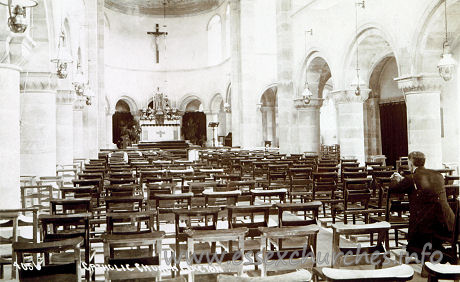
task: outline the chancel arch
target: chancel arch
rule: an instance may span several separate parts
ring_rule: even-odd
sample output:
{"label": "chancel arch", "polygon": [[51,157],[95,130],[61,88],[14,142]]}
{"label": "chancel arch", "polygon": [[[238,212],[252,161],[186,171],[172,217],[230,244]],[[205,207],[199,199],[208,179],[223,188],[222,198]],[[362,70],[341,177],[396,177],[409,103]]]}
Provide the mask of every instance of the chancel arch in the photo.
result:
{"label": "chancel arch", "polygon": [[278,107],[277,90],[277,86],[272,86],[264,91],[261,97],[260,102],[260,108],[262,116],[262,136],[264,144],[269,144],[273,147],[279,147],[279,139],[277,135],[278,129]]}

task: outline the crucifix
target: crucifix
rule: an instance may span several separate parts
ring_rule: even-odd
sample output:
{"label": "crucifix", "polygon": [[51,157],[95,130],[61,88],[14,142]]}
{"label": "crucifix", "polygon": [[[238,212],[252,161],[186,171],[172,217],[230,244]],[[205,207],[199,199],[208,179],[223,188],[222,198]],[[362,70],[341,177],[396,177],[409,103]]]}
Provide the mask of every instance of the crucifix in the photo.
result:
{"label": "crucifix", "polygon": [[169,33],[165,32],[160,32],[159,28],[159,24],[156,24],[156,30],[152,32],[147,32],[148,35],[153,35],[155,39],[156,57],[156,62],[158,65],[159,61],[159,46],[158,41],[160,36],[165,35],[165,36]]}
{"label": "crucifix", "polygon": [[160,138],[162,138],[162,135],[166,133],[165,132],[160,130],[160,131],[155,132],[159,135],[160,135]]}

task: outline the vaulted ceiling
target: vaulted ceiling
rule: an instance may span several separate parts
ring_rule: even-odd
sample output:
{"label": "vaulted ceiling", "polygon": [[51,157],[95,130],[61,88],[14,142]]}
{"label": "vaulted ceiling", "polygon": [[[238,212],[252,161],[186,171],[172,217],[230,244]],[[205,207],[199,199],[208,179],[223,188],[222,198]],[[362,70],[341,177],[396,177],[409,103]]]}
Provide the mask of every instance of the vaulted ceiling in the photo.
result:
{"label": "vaulted ceiling", "polygon": [[[198,14],[216,8],[222,4],[225,0],[105,0],[105,7],[122,13],[134,15],[154,15],[161,16],[164,14],[167,16],[178,16],[194,14]],[[165,1],[166,5],[163,5]]]}

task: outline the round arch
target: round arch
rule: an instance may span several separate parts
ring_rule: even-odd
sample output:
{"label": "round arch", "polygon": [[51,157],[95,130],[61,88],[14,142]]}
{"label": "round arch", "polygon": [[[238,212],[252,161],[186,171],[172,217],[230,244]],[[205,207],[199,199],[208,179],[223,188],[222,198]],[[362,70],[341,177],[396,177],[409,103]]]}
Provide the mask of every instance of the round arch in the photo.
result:
{"label": "round arch", "polygon": [[[127,103],[130,108],[130,111],[133,116],[136,116],[138,113],[139,109],[134,99],[129,96],[125,95],[123,95],[117,99],[117,103],[120,99],[121,100]],[[115,111],[115,107],[116,103],[114,103],[113,106],[113,111]]]}
{"label": "round arch", "polygon": [[221,109],[221,104],[225,103],[224,102],[224,100],[221,94],[220,93],[216,93],[212,98],[209,103],[209,111],[212,113],[218,113]]}
{"label": "round arch", "polygon": [[308,54],[303,61],[299,69],[299,71],[297,75],[297,79],[295,81],[296,85],[295,90],[296,88],[296,96],[301,96],[302,91],[304,90],[305,82],[307,79],[307,70],[312,61],[318,58],[320,58],[325,61],[325,62],[329,68],[331,75],[331,77],[334,77],[332,68],[330,62],[327,58],[328,58],[327,54],[324,53],[317,48],[315,47],[316,48],[312,48],[306,53]]}
{"label": "round arch", "polygon": [[184,96],[180,99],[179,108],[179,110],[184,111],[186,110],[187,105],[191,102],[195,100],[198,100],[201,104],[203,109],[205,109],[207,108],[204,102],[201,98],[194,94],[188,94]]}
{"label": "round arch", "polygon": [[[356,48],[360,45],[360,52],[359,56],[360,60],[360,69],[363,70],[360,74],[364,81],[368,81],[370,77],[369,76],[372,72],[372,67],[380,61],[383,56],[387,56],[389,53],[393,53],[397,63],[398,69],[398,74],[400,74],[399,54],[395,50],[395,39],[382,27],[376,23],[367,23],[358,28],[358,34],[353,36],[346,46],[347,46],[342,65],[341,77],[340,81],[343,88],[347,88],[353,79],[354,77],[354,72],[350,72],[350,69],[356,70]],[[372,56],[366,57],[366,52],[371,50],[374,52],[376,51],[381,55],[377,56]],[[364,47],[367,48],[363,50]]]}

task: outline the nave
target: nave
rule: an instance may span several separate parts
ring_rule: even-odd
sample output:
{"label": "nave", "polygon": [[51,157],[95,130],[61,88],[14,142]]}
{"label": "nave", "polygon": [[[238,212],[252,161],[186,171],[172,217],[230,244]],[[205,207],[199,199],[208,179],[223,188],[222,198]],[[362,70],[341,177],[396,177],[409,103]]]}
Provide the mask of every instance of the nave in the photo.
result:
{"label": "nave", "polygon": [[[405,254],[405,248],[409,214],[407,197],[387,193],[390,176],[396,171],[408,174],[407,159],[401,157],[396,168],[379,161],[360,163],[355,159],[340,158],[340,151],[335,148],[322,147],[321,155],[303,154],[284,155],[272,150],[243,150],[236,148],[189,150],[190,159],[180,157],[167,150],[132,148],[128,150],[100,150],[98,159],[76,160],[73,166],[57,166],[56,176],[42,177],[21,176],[21,194],[22,210],[1,210],[2,236],[10,231],[13,236],[7,246],[19,264],[23,262],[44,261],[47,266],[37,271],[27,270],[11,271],[11,259],[1,258],[3,279],[15,277],[23,281],[32,278],[59,281],[65,277],[102,281],[145,278],[172,281],[244,281],[250,277],[255,281],[267,281],[266,276],[281,275],[271,278],[298,281],[372,281],[364,278],[388,277],[386,281],[395,281],[398,272],[398,281],[426,281],[421,275],[423,264]],[[444,169],[439,171],[444,176],[449,202],[458,219],[459,176],[452,175],[453,170]],[[453,264],[458,258],[457,230],[450,238],[444,238],[447,252],[443,254]],[[450,266],[448,275],[442,264],[429,265],[428,272],[438,277],[458,279],[457,267]],[[194,256],[188,261],[186,255],[207,253],[211,256]],[[376,259],[366,261],[366,254],[376,253]],[[260,264],[255,265],[257,253],[260,258]],[[213,262],[212,254],[219,254]]]}

